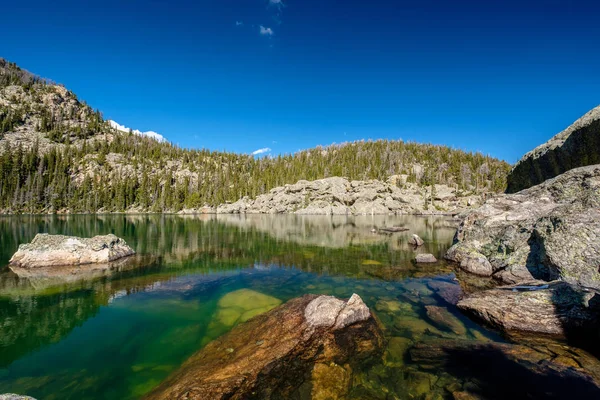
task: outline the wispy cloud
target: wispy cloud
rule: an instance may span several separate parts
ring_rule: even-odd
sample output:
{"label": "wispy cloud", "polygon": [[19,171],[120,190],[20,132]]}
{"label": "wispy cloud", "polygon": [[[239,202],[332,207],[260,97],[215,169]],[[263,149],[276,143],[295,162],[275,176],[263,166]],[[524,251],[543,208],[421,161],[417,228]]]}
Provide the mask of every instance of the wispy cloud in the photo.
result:
{"label": "wispy cloud", "polygon": [[266,147],[264,148],[258,149],[251,153],[253,155],[258,155],[267,153],[271,152],[271,148]]}
{"label": "wispy cloud", "polygon": [[108,121],[112,128],[123,132],[127,132],[131,131],[134,134],[142,136],[146,136],[154,139],[160,142],[164,142],[166,141],[165,137],[158,133],[153,131],[147,131],[143,132],[138,130],[133,130],[125,126],[120,124],[113,120]]}
{"label": "wispy cloud", "polygon": [[245,24],[241,21],[236,21],[235,24],[237,26],[241,26]]}
{"label": "wispy cloud", "polygon": [[269,0],[269,3],[270,5],[283,6],[284,4],[282,0]]}
{"label": "wispy cloud", "polygon": [[263,35],[268,36],[272,36],[274,33],[272,29],[268,27],[266,27],[262,25],[260,25],[260,34]]}

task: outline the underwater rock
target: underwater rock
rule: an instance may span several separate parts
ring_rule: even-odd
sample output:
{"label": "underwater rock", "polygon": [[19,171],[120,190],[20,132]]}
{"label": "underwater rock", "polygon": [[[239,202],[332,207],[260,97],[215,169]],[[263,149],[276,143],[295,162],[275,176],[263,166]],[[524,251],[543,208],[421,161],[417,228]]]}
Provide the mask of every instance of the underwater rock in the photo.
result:
{"label": "underwater rock", "polygon": [[425,306],[427,313],[428,318],[432,320],[437,326],[443,329],[448,330],[458,335],[466,335],[467,329],[463,323],[447,309],[443,307],[429,305]]}
{"label": "underwater rock", "polygon": [[414,344],[409,351],[410,359],[425,371],[437,372],[441,370],[450,371],[455,378],[466,381],[463,387],[463,391],[485,398],[599,398],[600,392],[598,377],[583,367],[575,367],[571,364],[565,365],[548,353],[539,351],[528,346],[500,343],[491,343],[475,342],[471,340],[431,339]]}
{"label": "underwater rock", "polygon": [[10,260],[10,265],[23,268],[30,268],[107,263],[135,254],[134,250],[123,240],[112,234],[90,238],[82,238],[59,235],[37,234],[30,244],[21,244],[17,251]]}
{"label": "underwater rock", "polygon": [[10,393],[8,394],[0,394],[0,400],[37,400],[32,397],[20,395]]}
{"label": "underwater rock", "polygon": [[435,280],[430,280],[427,285],[441,298],[448,303],[452,305],[456,305],[463,295],[462,287],[458,284],[445,281]]}
{"label": "underwater rock", "polygon": [[241,289],[229,293],[225,295],[218,301],[216,310],[214,316],[209,325],[206,336],[203,341],[204,344],[228,331],[230,328],[239,323],[245,322],[253,317],[271,310],[281,304],[281,300],[250,289]]}
{"label": "underwater rock", "polygon": [[556,281],[548,283],[536,281],[526,284],[505,286],[472,294],[463,299],[458,303],[458,307],[467,314],[493,327],[506,331],[516,330],[566,336],[598,336],[598,329],[600,325],[600,295],[594,290],[586,289],[560,281]]}
{"label": "underwater rock", "polygon": [[270,311],[255,317],[243,324],[237,326],[227,334],[213,341],[185,362],[183,366],[148,395],[145,399],[237,399],[256,398],[265,399],[294,398],[309,389],[316,398],[328,398],[327,393],[338,391],[340,398],[351,382],[353,368],[358,362],[362,365],[380,357],[384,340],[381,328],[359,297],[355,294],[347,303],[328,296],[307,295],[292,300]]}
{"label": "underwater rock", "polygon": [[411,339],[404,337],[390,337],[384,355],[384,361],[386,366],[400,367],[404,365],[404,359],[406,355],[407,351],[413,343]]}

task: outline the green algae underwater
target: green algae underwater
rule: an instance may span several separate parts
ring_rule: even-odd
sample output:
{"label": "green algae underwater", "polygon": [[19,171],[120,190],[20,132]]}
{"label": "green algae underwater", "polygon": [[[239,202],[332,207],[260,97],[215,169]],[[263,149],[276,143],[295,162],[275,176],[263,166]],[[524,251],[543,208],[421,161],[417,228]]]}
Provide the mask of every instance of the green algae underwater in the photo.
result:
{"label": "green algae underwater", "polygon": [[[446,217],[385,216],[261,216],[75,215],[67,216],[24,216],[0,217],[0,265],[5,265],[20,243],[28,242],[39,232],[85,236],[112,233],[125,239],[138,253],[128,266],[87,276],[20,277],[6,267],[0,269],[0,393],[13,392],[41,399],[136,399],[150,391],[199,349],[236,326],[293,298],[309,293],[334,295],[345,299],[357,292],[382,323],[388,344],[381,361],[356,372],[348,398],[398,399],[411,398],[442,399],[476,384],[441,367],[434,370],[411,360],[407,352],[411,346],[431,339],[459,339],[475,343],[504,342],[500,337],[462,316],[447,300],[460,288],[454,268],[442,261],[428,266],[416,265],[413,260],[417,252],[433,253],[440,261],[454,236],[453,222]],[[406,226],[410,231],[391,234],[377,234],[372,228]],[[413,232],[424,238],[426,245],[416,251],[407,243]],[[488,280],[466,279],[460,284],[481,287],[492,285]]]}

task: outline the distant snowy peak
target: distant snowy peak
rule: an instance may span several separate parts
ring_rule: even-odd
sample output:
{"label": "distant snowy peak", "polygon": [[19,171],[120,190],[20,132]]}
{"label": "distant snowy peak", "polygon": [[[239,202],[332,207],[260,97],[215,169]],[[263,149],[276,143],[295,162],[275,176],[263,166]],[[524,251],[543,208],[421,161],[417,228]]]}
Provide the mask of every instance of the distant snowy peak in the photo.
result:
{"label": "distant snowy peak", "polygon": [[[133,134],[150,137],[160,142],[166,142],[166,138],[160,134],[156,132],[152,131],[148,131],[144,132],[137,130],[131,130]],[[110,126],[115,129],[124,132],[129,132],[130,128],[120,124],[113,120],[108,120]]]}

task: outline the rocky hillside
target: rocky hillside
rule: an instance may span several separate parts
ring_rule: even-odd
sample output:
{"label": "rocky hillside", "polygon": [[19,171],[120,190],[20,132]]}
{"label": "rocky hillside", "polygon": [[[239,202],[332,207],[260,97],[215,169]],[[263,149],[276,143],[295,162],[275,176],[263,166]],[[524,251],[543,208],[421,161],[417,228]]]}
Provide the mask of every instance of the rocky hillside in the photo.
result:
{"label": "rocky hillside", "polygon": [[385,180],[392,175],[405,175],[408,183],[423,187],[443,185],[463,194],[504,191],[509,167],[505,162],[477,153],[469,153],[447,147],[398,141],[364,141],[316,148],[274,158],[203,150],[186,150],[134,130],[123,132],[120,125],[105,120],[100,112],[92,108],[64,87],[40,78],[0,58],[0,213],[130,212],[177,212],[183,209],[198,209],[236,201],[246,196],[252,198],[269,193],[271,189],[304,179],[312,181],[341,175],[351,180]]}
{"label": "rocky hillside", "polygon": [[427,187],[407,182],[408,176],[391,176],[386,183],[377,180],[363,181],[350,181],[344,178],[335,177],[312,181],[302,181],[275,188],[253,200],[246,197],[232,204],[223,204],[216,208],[217,214],[273,214],[290,213],[310,215],[354,215],[377,214],[453,214],[472,206],[481,205],[482,196],[476,195],[464,196],[457,189],[444,185],[432,185]]}
{"label": "rocky hillside", "polygon": [[600,164],[600,105],[587,113],[566,129],[525,155],[514,167],[508,178],[507,193],[514,193],[541,183],[573,168],[596,164]]}

